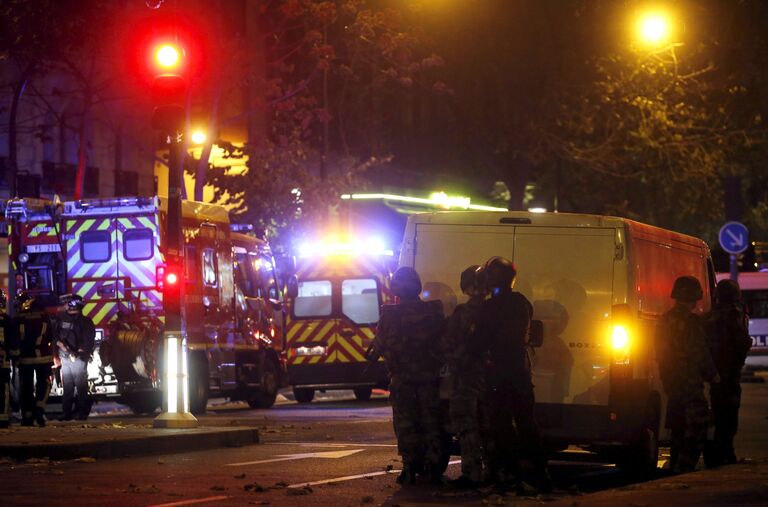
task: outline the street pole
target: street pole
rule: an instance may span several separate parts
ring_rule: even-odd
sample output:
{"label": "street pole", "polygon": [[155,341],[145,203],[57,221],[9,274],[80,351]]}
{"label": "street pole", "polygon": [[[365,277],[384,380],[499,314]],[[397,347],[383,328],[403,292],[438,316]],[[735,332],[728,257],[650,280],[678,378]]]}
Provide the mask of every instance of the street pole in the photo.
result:
{"label": "street pole", "polygon": [[[192,428],[197,427],[198,420],[189,412],[188,367],[185,322],[182,303],[185,283],[178,282],[178,297],[164,298],[165,322],[163,337],[165,363],[164,394],[163,412],[154,421],[154,428]],[[183,185],[183,176],[181,166],[181,136],[177,133],[167,136],[169,151],[169,182],[167,216],[166,264],[179,267],[184,265],[181,186]]]}
{"label": "street pole", "polygon": [[738,282],[738,266],[737,262],[738,256],[732,253],[729,257],[730,261],[730,279]]}

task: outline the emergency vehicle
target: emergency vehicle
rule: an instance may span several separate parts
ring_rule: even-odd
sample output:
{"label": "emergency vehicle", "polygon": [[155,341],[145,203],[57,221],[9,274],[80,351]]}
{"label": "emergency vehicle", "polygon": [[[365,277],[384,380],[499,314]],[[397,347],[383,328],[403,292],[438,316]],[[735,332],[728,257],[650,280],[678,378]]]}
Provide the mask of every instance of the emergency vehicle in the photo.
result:
{"label": "emergency vehicle", "polygon": [[[467,300],[459,289],[460,274],[467,266],[483,263],[492,256],[504,256],[515,262],[518,272],[515,289],[532,301],[535,319],[544,322],[543,344],[532,349],[533,382],[535,386],[536,416],[546,440],[553,449],[576,445],[614,457],[618,463],[646,475],[657,467],[658,441],[669,438],[664,422],[666,401],[660,382],[654,348],[655,325],[660,316],[674,305],[670,295],[675,278],[682,275],[694,275],[703,286],[704,296],[695,309],[699,314],[710,310],[715,276],[708,246],[699,239],[622,218],[560,213],[492,212],[443,212],[411,215],[408,220],[399,265],[413,267],[421,276],[427,298],[441,298],[447,314],[455,303]],[[441,289],[427,296],[429,286]]]}
{"label": "emergency vehicle", "polygon": [[382,304],[393,302],[389,287],[389,275],[394,262],[393,253],[385,250],[375,241],[369,243],[339,242],[333,240],[322,243],[302,245],[296,263],[296,274],[298,278],[298,288],[290,299],[286,343],[288,377],[296,400],[301,403],[311,402],[316,390],[353,389],[357,399],[363,401],[370,399],[373,388],[387,388],[388,378],[383,362],[369,363],[364,356],[373,339]]}
{"label": "emergency vehicle", "polygon": [[52,308],[59,307],[58,296],[66,292],[66,265],[62,247],[63,241],[61,223],[56,218],[61,210],[61,205],[45,199],[23,198],[9,199],[4,204],[4,214],[6,222],[9,226],[9,257],[14,264],[16,275],[16,288],[24,290],[38,301],[43,307]]}
{"label": "emergency vehicle", "polygon": [[[746,313],[749,318],[748,329],[752,342],[752,347],[746,360],[746,366],[757,368],[764,368],[768,366],[768,271],[761,272],[740,272],[737,279],[741,289],[742,300],[745,306]],[[730,278],[730,273],[717,273],[717,281]]]}
{"label": "emergency vehicle", "polygon": [[26,200],[26,214],[11,200],[5,213],[16,218],[18,232],[12,240],[26,256],[17,255],[20,286],[36,295],[49,295],[53,306],[58,306],[58,296],[67,293],[79,294],[85,301],[83,313],[93,320],[97,330],[96,350],[89,366],[89,383],[93,394],[117,398],[138,413],[152,412],[162,404],[162,369],[163,287],[166,283],[184,283],[184,311],[189,355],[190,409],[197,413],[204,412],[210,394],[246,401],[253,407],[269,407],[274,403],[278,387],[286,382],[281,353],[285,342],[282,292],[276,281],[274,259],[267,243],[230,222],[225,207],[189,201],[182,202],[182,221],[184,241],[184,273],[170,273],[165,263],[164,245],[167,201],[156,196],[70,201],[55,210],[47,209],[47,217],[29,212],[33,202]]}

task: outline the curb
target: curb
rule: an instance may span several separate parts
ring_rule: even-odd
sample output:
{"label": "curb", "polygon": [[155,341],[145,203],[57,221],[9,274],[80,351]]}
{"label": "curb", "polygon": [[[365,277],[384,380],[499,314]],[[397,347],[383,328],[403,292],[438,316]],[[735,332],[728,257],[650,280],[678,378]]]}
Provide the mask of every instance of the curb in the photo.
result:
{"label": "curb", "polygon": [[0,456],[20,460],[32,458],[48,458],[54,460],[76,459],[83,457],[103,459],[189,452],[226,447],[238,447],[260,443],[259,430],[254,428],[179,430],[158,429],[146,430],[153,433],[146,435],[128,436],[124,438],[107,437],[100,440],[95,440],[65,443],[27,444],[8,444],[0,445]]}

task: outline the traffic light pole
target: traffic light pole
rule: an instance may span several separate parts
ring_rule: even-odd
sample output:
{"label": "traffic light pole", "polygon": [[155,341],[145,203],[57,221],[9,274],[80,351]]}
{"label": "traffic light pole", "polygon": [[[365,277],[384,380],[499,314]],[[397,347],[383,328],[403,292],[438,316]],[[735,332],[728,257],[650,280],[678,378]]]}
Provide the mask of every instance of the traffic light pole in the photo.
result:
{"label": "traffic light pole", "polygon": [[[197,420],[189,411],[189,394],[187,349],[182,300],[185,283],[181,281],[174,284],[179,292],[164,300],[165,322],[163,337],[165,363],[163,412],[154,420],[154,428],[192,428],[197,426]],[[181,189],[183,178],[181,163],[181,142],[178,134],[168,136],[169,158],[169,182],[167,216],[166,263],[172,266],[180,267],[184,265]]]}

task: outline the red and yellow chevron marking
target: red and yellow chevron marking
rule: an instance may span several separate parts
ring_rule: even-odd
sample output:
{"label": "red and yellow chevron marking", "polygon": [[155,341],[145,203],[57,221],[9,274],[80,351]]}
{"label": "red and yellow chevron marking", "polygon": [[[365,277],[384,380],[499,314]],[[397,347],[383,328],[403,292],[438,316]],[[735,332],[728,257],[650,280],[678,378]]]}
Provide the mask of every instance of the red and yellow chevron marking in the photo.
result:
{"label": "red and yellow chevron marking", "polygon": [[307,321],[294,321],[289,325],[287,335],[287,342],[289,349],[304,345],[310,346],[315,345],[322,345],[326,347],[326,354],[322,356],[300,356],[289,353],[288,358],[288,364],[292,365],[343,362],[365,362],[365,352],[374,336],[374,331],[372,327],[353,327],[355,334],[348,337],[339,335],[337,331],[337,320],[309,320]]}
{"label": "red and yellow chevron marking", "polygon": [[104,327],[117,315],[117,303],[113,302],[97,302],[93,303],[88,303],[83,306],[83,314],[91,319],[96,327]]}

